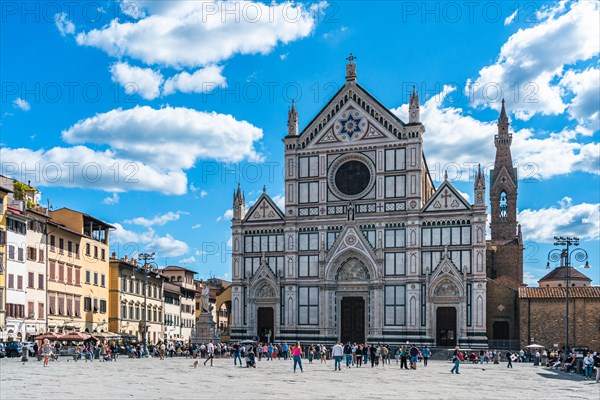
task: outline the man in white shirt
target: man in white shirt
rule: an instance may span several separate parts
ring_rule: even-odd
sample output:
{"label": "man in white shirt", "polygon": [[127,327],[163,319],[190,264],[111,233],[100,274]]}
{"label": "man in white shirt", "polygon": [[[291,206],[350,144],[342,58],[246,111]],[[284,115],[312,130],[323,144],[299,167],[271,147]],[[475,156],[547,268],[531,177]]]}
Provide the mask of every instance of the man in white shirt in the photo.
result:
{"label": "man in white shirt", "polygon": [[204,363],[205,366],[207,362],[209,359],[210,361],[210,365],[213,366],[214,350],[214,345],[212,340],[210,343],[208,343],[206,351],[206,359]]}
{"label": "man in white shirt", "polygon": [[334,358],[334,370],[342,371],[341,370],[341,362],[343,355],[343,348],[340,342],[336,342],[332,349],[332,355]]}

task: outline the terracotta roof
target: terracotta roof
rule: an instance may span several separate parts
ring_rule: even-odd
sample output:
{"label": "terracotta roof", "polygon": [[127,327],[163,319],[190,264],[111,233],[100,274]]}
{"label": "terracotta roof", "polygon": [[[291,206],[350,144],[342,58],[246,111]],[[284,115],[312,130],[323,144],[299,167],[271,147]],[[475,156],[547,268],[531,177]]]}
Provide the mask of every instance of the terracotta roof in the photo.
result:
{"label": "terracotta roof", "polygon": [[194,274],[197,274],[197,272],[193,270],[178,266],[177,266],[171,265],[173,266],[168,266],[162,269],[162,271],[183,271],[190,272]]}
{"label": "terracotta roof", "polygon": [[[519,298],[565,298],[565,287],[519,287]],[[600,299],[600,286],[578,286],[569,288],[569,297],[574,298],[596,298]]]}
{"label": "terracotta roof", "polygon": [[[551,271],[545,276],[538,281],[551,280],[566,280],[567,267],[561,266],[557,267]],[[591,281],[591,279],[577,269],[572,267],[568,267],[569,269],[569,280],[580,280]]]}

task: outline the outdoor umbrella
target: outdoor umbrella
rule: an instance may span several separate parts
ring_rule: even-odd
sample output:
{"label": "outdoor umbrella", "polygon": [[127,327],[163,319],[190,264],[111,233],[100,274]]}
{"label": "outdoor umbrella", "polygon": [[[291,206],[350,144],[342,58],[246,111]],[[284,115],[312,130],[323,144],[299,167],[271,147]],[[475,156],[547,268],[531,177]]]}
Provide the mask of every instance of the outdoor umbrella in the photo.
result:
{"label": "outdoor umbrella", "polygon": [[89,334],[80,332],[69,332],[69,333],[59,336],[58,340],[65,341],[86,341],[90,339],[93,339],[93,336]]}
{"label": "outdoor umbrella", "polygon": [[36,336],[35,339],[36,340],[46,340],[44,339],[53,340],[57,340],[59,337],[60,336],[54,333],[44,333],[44,334]]}
{"label": "outdoor umbrella", "polygon": [[526,348],[544,348],[544,346],[536,344],[533,344],[526,346]]}

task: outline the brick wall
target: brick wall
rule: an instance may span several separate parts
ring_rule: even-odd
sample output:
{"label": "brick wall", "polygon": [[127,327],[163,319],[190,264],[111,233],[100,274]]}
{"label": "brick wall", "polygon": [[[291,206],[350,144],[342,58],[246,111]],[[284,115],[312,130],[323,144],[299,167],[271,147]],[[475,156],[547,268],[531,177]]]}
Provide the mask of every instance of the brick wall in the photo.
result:
{"label": "brick wall", "polygon": [[495,337],[493,327],[495,321],[507,321],[509,325],[509,336],[508,340],[515,341],[519,339],[518,301],[518,292],[516,289],[491,279],[488,279],[487,290],[486,320],[487,328],[487,335],[489,340],[497,340],[501,338]]}
{"label": "brick wall", "polygon": [[[565,313],[566,307],[564,299],[530,298],[520,298],[520,319],[521,345],[525,346],[533,342],[552,348],[556,343],[560,347],[564,346],[565,326]],[[587,347],[594,351],[600,351],[600,298],[574,298],[569,300],[569,347]]]}

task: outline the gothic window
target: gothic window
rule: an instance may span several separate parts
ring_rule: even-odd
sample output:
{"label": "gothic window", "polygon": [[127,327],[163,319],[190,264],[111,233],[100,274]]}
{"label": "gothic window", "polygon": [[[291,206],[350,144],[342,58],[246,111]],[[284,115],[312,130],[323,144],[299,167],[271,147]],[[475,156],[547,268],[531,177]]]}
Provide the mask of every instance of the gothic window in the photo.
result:
{"label": "gothic window", "polygon": [[312,156],[310,157],[299,157],[299,178],[314,177],[318,177],[318,156]]}
{"label": "gothic window", "polygon": [[318,277],[319,273],[318,268],[318,255],[311,255],[309,256],[298,256],[298,277]]}
{"label": "gothic window", "polygon": [[390,285],[385,287],[385,325],[392,326],[400,326],[405,325],[405,304],[406,300],[405,285]]}
{"label": "gothic window", "polygon": [[299,185],[299,203],[318,203],[318,197],[319,193],[318,188],[318,182],[300,182]]}
{"label": "gothic window", "polygon": [[404,147],[399,149],[390,149],[385,151],[385,171],[396,171],[405,169],[405,151]]}
{"label": "gothic window", "polygon": [[376,248],[376,231],[373,229],[366,230],[366,229],[362,231],[365,237],[368,241],[370,243],[371,247]]}
{"label": "gothic window", "polygon": [[247,278],[252,277],[260,265],[260,257],[245,257],[244,260],[244,278]]}
{"label": "gothic window", "polygon": [[317,251],[319,243],[318,237],[318,233],[301,233],[297,236],[299,236],[299,244],[298,246],[300,251],[306,251],[308,250],[313,251]]}
{"label": "gothic window", "polygon": [[406,192],[406,187],[405,178],[404,174],[399,176],[385,176],[385,198],[391,198],[404,197]]}
{"label": "gothic window", "polygon": [[422,243],[423,247],[438,246],[448,246],[471,245],[471,226],[459,226],[457,227],[431,228],[422,228]]}
{"label": "gothic window", "polygon": [[462,250],[460,251],[449,251],[450,258],[453,262],[459,269],[462,273],[464,269],[468,273],[472,273],[471,258],[471,250]]}
{"label": "gothic window", "polygon": [[299,325],[317,325],[319,317],[319,301],[318,297],[319,291],[318,287],[298,287],[298,321]]}
{"label": "gothic window", "polygon": [[434,268],[437,267],[442,256],[441,250],[436,252],[422,252],[421,255],[422,264],[421,269],[421,274],[425,274],[428,268],[430,273],[433,272]]}
{"label": "gothic window", "polygon": [[283,235],[254,235],[252,236],[247,236],[243,239],[245,240],[244,251],[247,253],[278,252],[284,252],[284,242]]}
{"label": "gothic window", "polygon": [[[267,257],[267,263],[270,268],[274,274],[278,274],[283,273],[284,259],[283,255],[278,257]],[[277,272],[277,271],[281,271],[282,272]]]}
{"label": "gothic window", "polygon": [[405,229],[385,229],[385,248],[405,247]]}
{"label": "gothic window", "polygon": [[340,232],[338,231],[328,231],[327,234],[327,250],[328,250],[332,247]]}
{"label": "gothic window", "polygon": [[402,275],[406,275],[405,257],[405,253],[385,253],[385,275],[387,276]]}
{"label": "gothic window", "polygon": [[501,219],[506,219],[507,217],[507,197],[506,192],[502,191],[500,195],[499,206],[499,215]]}

